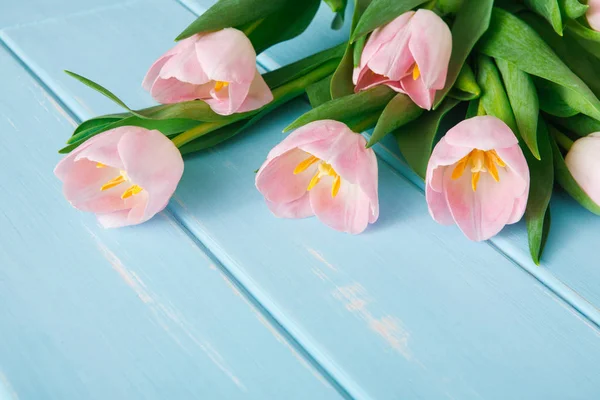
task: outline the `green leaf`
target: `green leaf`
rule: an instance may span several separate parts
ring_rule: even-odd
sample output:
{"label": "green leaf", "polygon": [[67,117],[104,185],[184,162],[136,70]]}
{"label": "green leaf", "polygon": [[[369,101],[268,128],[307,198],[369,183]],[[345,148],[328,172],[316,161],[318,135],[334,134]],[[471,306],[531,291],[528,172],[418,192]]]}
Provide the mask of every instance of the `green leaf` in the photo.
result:
{"label": "green leaf", "polygon": [[515,117],[519,132],[527,146],[536,159],[540,159],[540,155],[537,142],[538,128],[539,103],[535,86],[531,78],[525,73],[520,70],[513,64],[497,58],[496,63],[501,74],[508,97]]}
{"label": "green leaf", "polygon": [[550,46],[567,66],[584,81],[596,96],[600,95],[600,80],[596,77],[600,69],[600,60],[589,53],[569,31],[562,37],[558,35],[540,18],[532,14],[528,13],[521,16]]}
{"label": "green leaf", "polygon": [[419,118],[397,129],[394,133],[401,152],[409,165],[421,178],[425,179],[427,166],[433,147],[434,141],[442,120],[445,115],[457,105],[461,101],[451,98],[447,98],[436,110],[423,113]]}
{"label": "green leaf", "polygon": [[465,117],[465,119],[469,119],[474,117],[478,115],[479,114],[480,106],[480,100],[479,98],[470,101],[467,110]]}
{"label": "green leaf", "polygon": [[387,105],[384,109],[376,124],[375,129],[369,140],[367,147],[370,147],[377,143],[389,133],[402,126],[416,119],[423,113],[423,109],[417,106],[406,94],[398,93]]}
{"label": "green leaf", "polygon": [[[574,179],[567,166],[559,148],[555,140],[553,138],[551,141],[554,160],[555,176],[556,180],[565,191],[585,208],[596,215],[600,215],[600,206],[593,201],[585,192]],[[550,132],[554,131],[555,127],[549,126]]]}
{"label": "green leaf", "polygon": [[483,93],[480,99],[481,104],[485,110],[486,114],[497,117],[507,124],[514,133],[519,137],[519,130],[507,94],[505,90],[498,70],[491,59],[481,54],[478,60],[479,73],[478,74],[478,81]]}
{"label": "green leaf", "polygon": [[464,4],[458,12],[452,27],[452,50],[445,87],[436,93],[434,108],[438,106],[454,85],[463,67],[467,58],[475,45],[488,28],[493,6],[493,0],[465,0]]}
{"label": "green leaf", "polygon": [[281,9],[266,17],[252,26],[252,28],[246,32],[249,39],[252,43],[257,55],[275,44],[294,38],[305,31],[313,19],[320,5],[320,0],[304,0],[300,1],[290,1]]}
{"label": "green leaf", "polygon": [[525,4],[532,10],[541,16],[549,22],[553,28],[555,32],[562,36],[563,30],[563,26],[561,12],[559,5],[557,0],[525,0]]}
{"label": "green leaf", "polygon": [[360,38],[352,45],[353,47],[353,65],[355,68],[359,66],[363,50],[366,43],[367,38],[368,37],[364,36]]}
{"label": "green leaf", "polygon": [[392,89],[382,85],[351,95],[335,99],[309,111],[301,116],[284,129],[285,132],[295,129],[314,121],[326,119],[331,119],[341,121],[345,121],[349,119],[358,117],[383,109],[388,102],[393,98],[396,93]]}
{"label": "green leaf", "polygon": [[464,0],[438,0],[436,4],[437,7],[440,11],[442,15],[453,14],[457,12],[461,8],[464,3]]}
{"label": "green leaf", "polygon": [[449,94],[449,96],[457,99],[466,101],[471,100],[478,98],[481,94],[481,89],[477,83],[475,76],[472,69],[469,65],[465,63],[454,85]]}
{"label": "green leaf", "polygon": [[[333,99],[339,98],[354,93],[354,85],[352,80],[352,76],[356,58],[355,48],[362,53],[361,44],[354,45],[350,42],[348,42],[342,59],[338,67],[333,76],[331,83],[331,95]],[[354,4],[355,4],[352,22],[351,31],[353,31],[361,16],[372,0],[355,0]]]}
{"label": "green leaf", "polygon": [[330,8],[334,13],[342,13],[345,11],[347,4],[347,0],[324,0],[324,1]]}
{"label": "green leaf", "polygon": [[589,6],[581,3],[577,0],[559,0],[559,4],[562,11],[563,11],[563,15],[570,19],[576,19],[582,17],[586,13]]}
{"label": "green leaf", "polygon": [[526,147],[523,151],[528,163],[530,175],[530,185],[528,201],[525,214],[525,217],[528,233],[530,253],[534,262],[539,265],[540,260],[550,227],[550,217],[549,204],[552,194],[554,182],[554,176],[553,157],[549,134],[546,124],[540,117],[537,125],[538,131],[539,150],[541,159],[535,159]]}
{"label": "green leaf", "polygon": [[70,71],[66,70],[64,72],[89,87],[95,90],[114,102],[120,106],[124,108],[133,114],[138,116],[144,119],[144,116],[137,114],[137,112],[131,109],[122,101],[115,95],[112,92],[98,84],[82,76]]}
{"label": "green leaf", "polygon": [[561,61],[552,50],[528,24],[511,14],[501,9],[494,9],[490,28],[480,43],[480,50],[487,55],[513,63],[516,67],[525,72],[553,82],[572,92],[580,99],[579,103],[584,104],[582,112],[600,120],[600,102],[584,82]]}
{"label": "green leaf", "polygon": [[260,20],[284,8],[291,0],[270,0],[266,1],[246,0],[220,0],[201,15],[184,30],[175,40],[178,41],[191,36],[197,33],[209,31],[215,31],[229,27],[237,27]]}
{"label": "green leaf", "polygon": [[322,80],[315,83],[307,87],[306,91],[311,107],[315,108],[331,100],[330,86],[332,77],[331,75]]}
{"label": "green leaf", "polygon": [[[352,33],[351,42],[355,41],[360,37],[367,34],[375,29],[388,23],[400,15],[428,1],[429,0],[372,0],[370,4],[361,17]],[[483,0],[475,0],[479,1]]]}
{"label": "green leaf", "polygon": [[580,113],[586,104],[582,104],[581,97],[574,92],[564,87],[539,78],[533,78],[534,82],[538,91],[538,95],[540,103],[540,109],[549,114],[560,117],[569,117]]}
{"label": "green leaf", "polygon": [[94,129],[114,122],[130,116],[130,113],[122,113],[120,114],[115,114],[105,115],[87,120],[78,125],[78,126],[74,131],[72,135],[73,136],[77,134],[82,131],[85,131],[89,129]]}
{"label": "green leaf", "polygon": [[595,132],[600,132],[600,121],[598,121],[582,114],[578,114],[572,117],[564,118],[558,118],[554,117],[550,120],[557,125],[565,129],[570,132],[574,133],[579,136],[583,137]]}
{"label": "green leaf", "polygon": [[155,120],[149,119],[143,119],[136,116],[130,116],[130,117],[115,121],[106,125],[98,126],[85,130],[79,132],[71,137],[67,142],[69,146],[73,145],[76,147],[80,145],[94,136],[101,133],[118,127],[127,126],[134,126],[141,127],[152,130],[158,130],[166,135],[171,135],[179,133],[198,125],[200,125],[198,121],[186,119]]}
{"label": "green leaf", "polygon": [[272,89],[277,88],[308,73],[329,61],[339,59],[341,59],[344,54],[346,44],[344,43],[323,51],[322,51],[311,56],[264,74],[263,77],[268,86]]}

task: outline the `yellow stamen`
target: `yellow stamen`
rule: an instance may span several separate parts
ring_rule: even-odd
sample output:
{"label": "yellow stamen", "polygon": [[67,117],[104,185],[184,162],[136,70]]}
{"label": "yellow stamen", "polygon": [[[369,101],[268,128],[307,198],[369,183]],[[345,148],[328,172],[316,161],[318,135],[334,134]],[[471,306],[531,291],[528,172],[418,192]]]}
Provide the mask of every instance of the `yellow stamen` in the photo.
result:
{"label": "yellow stamen", "polygon": [[413,76],[413,80],[417,80],[420,76],[420,70],[417,64],[415,62],[415,65],[413,69],[412,76]]}
{"label": "yellow stamen", "polygon": [[216,81],[215,84],[215,91],[220,91],[223,87],[227,87],[229,84],[229,82],[221,81]]}
{"label": "yellow stamen", "polygon": [[141,192],[143,190],[140,186],[136,185],[132,185],[123,193],[121,197],[122,199],[126,199]]}
{"label": "yellow stamen", "polygon": [[472,189],[474,192],[476,191],[478,182],[480,178],[480,172],[476,172],[472,174]]}
{"label": "yellow stamen", "polygon": [[311,155],[311,156],[303,161],[297,165],[293,172],[295,176],[296,175],[303,172],[310,167],[310,166],[319,161],[320,160],[316,157]]}
{"label": "yellow stamen", "polygon": [[319,172],[318,170],[311,180],[307,188],[307,191],[309,191],[313,189],[319,182],[321,178],[320,170]]}
{"label": "yellow stamen", "polygon": [[471,184],[473,191],[476,191],[479,180],[482,172],[489,172],[493,179],[497,182],[499,182],[500,178],[498,167],[505,168],[506,166],[505,162],[499,157],[495,150],[490,150],[486,151],[478,149],[474,149],[466,156],[461,159],[456,163],[453,171],[451,177],[454,180],[459,179],[469,165],[471,166],[470,170],[472,174],[471,180]]}
{"label": "yellow stamen", "polygon": [[123,175],[119,175],[119,176],[111,180],[102,186],[100,190],[103,191],[110,189],[117,186],[122,183],[126,181],[125,177]]}
{"label": "yellow stamen", "polygon": [[96,164],[96,168],[103,168],[108,167],[104,164],[99,162]]}
{"label": "yellow stamen", "polygon": [[341,178],[338,174],[334,179],[331,192],[332,198],[335,198],[337,195],[339,191],[341,184]]}

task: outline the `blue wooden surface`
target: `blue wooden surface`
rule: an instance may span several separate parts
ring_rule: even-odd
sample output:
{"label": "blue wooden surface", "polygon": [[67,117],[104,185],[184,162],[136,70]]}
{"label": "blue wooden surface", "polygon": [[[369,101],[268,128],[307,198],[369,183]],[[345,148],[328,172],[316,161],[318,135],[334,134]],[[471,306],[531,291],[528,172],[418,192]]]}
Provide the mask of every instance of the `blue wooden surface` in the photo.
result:
{"label": "blue wooden surface", "polygon": [[[309,107],[302,99],[271,115],[246,134],[208,152],[188,158],[183,179],[167,211],[145,225],[121,230],[102,231],[92,217],[71,209],[60,196],[60,186],[50,171],[59,157],[55,154],[76,121],[117,109],[113,105],[64,75],[62,69],[71,69],[105,84],[136,108],[153,103],[139,84],[150,62],[172,45],[171,38],[212,2],[195,0],[97,1],[59,0],[49,14],[32,0],[11,3],[8,21],[1,19],[0,82],[1,179],[0,239],[0,397],[26,399],[136,398],[279,399],[283,398],[428,399],[452,398],[463,399],[594,399],[600,395],[598,308],[600,301],[600,277],[593,251],[600,223],[562,194],[552,204],[554,228],[542,268],[529,262],[523,224],[511,227],[489,243],[469,243],[456,228],[436,225],[429,217],[418,179],[409,172],[390,141],[376,148],[380,158],[381,221],[356,238],[331,231],[313,219],[294,221],[273,219],[253,185],[254,173],[270,148],[283,137],[280,130]],[[258,59],[267,70],[343,40],[344,33],[327,29],[332,16],[324,6],[310,29],[290,46],[278,45]],[[571,237],[574,227],[587,235]]]}

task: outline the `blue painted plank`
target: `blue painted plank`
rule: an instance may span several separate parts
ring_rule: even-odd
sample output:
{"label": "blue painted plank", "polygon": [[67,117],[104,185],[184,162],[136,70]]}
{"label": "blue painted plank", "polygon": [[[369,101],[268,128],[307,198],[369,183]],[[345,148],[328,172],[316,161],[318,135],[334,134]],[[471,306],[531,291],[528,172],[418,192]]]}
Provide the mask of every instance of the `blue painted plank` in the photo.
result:
{"label": "blue painted plank", "polygon": [[51,1],[45,0],[36,0],[18,1],[2,0],[0,6],[0,28],[12,26],[22,26],[44,20],[75,13],[93,12],[99,9],[109,9],[116,4],[125,2],[128,0],[104,0],[100,2],[97,0],[80,0],[75,2],[71,0],[55,0]]}
{"label": "blue painted plank", "polygon": [[[594,368],[600,351],[599,331],[541,284],[488,246],[466,242],[456,231],[436,225],[429,219],[422,194],[384,162],[380,164],[382,220],[362,236],[351,237],[328,230],[313,219],[298,221],[278,220],[270,216],[253,185],[253,171],[260,165],[269,148],[282,138],[281,129],[308,106],[297,101],[236,140],[188,160],[187,171],[172,206],[178,218],[207,245],[245,286],[355,398],[531,398],[594,397],[599,380]],[[71,36],[61,33],[65,30],[95,38],[102,26],[93,27],[102,16],[66,19],[60,26],[39,25],[37,33],[9,29],[3,36],[52,87],[64,87],[64,78],[57,73],[60,64],[73,58]],[[103,75],[103,60],[132,47],[134,41],[106,31],[105,40],[111,44],[110,53],[90,56],[80,65],[98,76]],[[142,12],[149,24],[140,33],[180,12],[139,7],[122,18],[136,20]],[[139,67],[139,58],[127,60],[118,77],[106,75],[106,79],[124,80],[123,93],[134,93],[135,83],[124,78]],[[32,44],[28,36],[43,32],[48,43],[56,43],[63,60],[43,54],[42,43]],[[90,92],[78,100],[94,113],[103,107]],[[140,58],[165,51],[148,40],[138,50]],[[75,98],[69,89],[60,94],[67,105]],[[144,105],[148,98],[141,96],[130,101],[137,106]],[[127,31],[125,25],[113,28],[117,33]]]}
{"label": "blue painted plank", "polygon": [[93,216],[76,212],[63,198],[60,183],[51,172],[59,157],[55,152],[75,125],[69,116],[5,50],[0,49],[0,223],[0,398],[5,399],[212,399],[320,398],[325,399],[340,398],[323,377],[274,326],[270,318],[235,285],[229,277],[166,212],[143,226],[117,230],[105,230],[99,227]]}

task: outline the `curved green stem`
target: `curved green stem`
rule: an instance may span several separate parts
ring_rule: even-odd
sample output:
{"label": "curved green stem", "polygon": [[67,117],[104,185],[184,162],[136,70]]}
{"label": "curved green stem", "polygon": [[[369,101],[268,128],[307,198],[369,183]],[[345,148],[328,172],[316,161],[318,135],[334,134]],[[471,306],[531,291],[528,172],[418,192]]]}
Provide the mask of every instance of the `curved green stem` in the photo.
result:
{"label": "curved green stem", "polygon": [[574,142],[568,136],[561,132],[556,129],[551,129],[552,134],[558,145],[566,151],[570,150]]}

